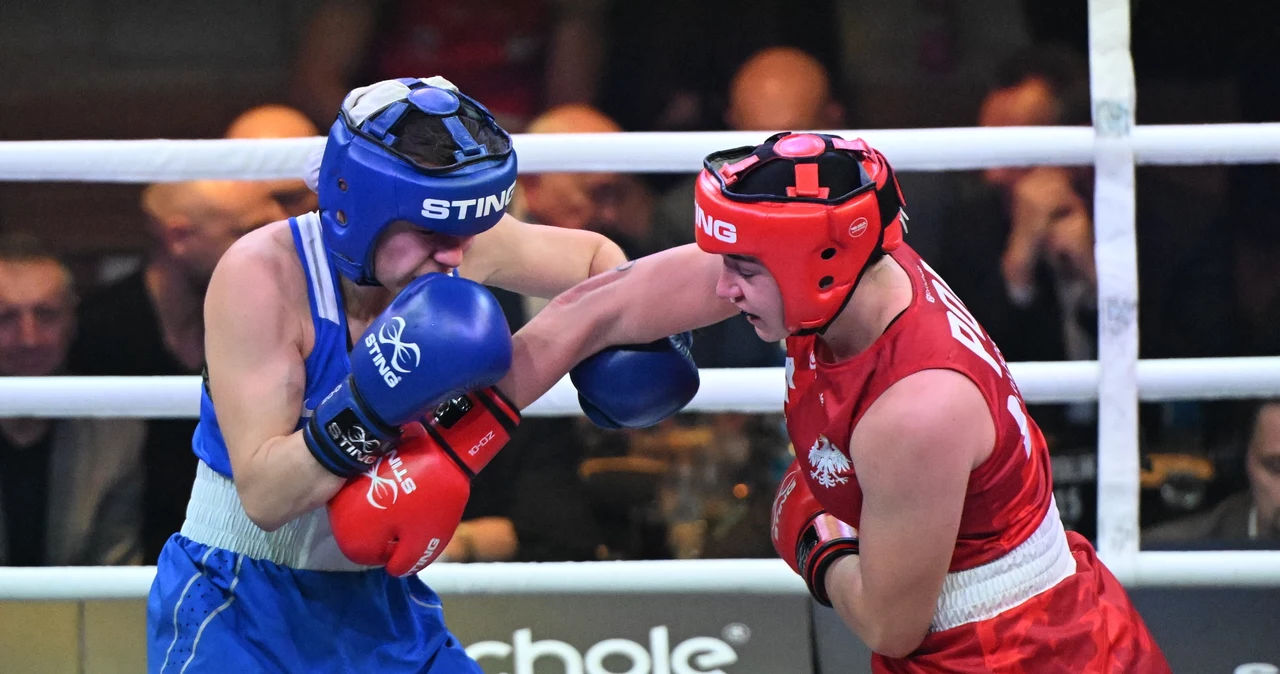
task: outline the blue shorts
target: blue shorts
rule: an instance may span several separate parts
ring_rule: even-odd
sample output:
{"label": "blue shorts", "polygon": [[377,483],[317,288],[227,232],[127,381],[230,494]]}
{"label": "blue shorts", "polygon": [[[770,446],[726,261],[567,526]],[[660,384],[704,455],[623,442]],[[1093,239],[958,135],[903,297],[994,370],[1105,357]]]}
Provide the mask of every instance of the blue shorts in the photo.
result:
{"label": "blue shorts", "polygon": [[379,569],[357,572],[300,571],[198,543],[175,534],[163,548],[148,603],[148,671],[154,674],[213,672],[288,672],[482,673],[479,665],[466,654],[460,642],[446,629],[439,597],[416,577],[396,578]]}

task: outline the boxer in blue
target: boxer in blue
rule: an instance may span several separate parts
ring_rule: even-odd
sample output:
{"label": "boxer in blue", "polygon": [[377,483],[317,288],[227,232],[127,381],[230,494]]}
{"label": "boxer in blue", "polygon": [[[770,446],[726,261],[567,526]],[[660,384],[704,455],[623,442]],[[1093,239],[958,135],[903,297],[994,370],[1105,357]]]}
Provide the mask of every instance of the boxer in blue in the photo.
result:
{"label": "boxer in blue", "polygon": [[[445,626],[440,599],[414,575],[441,552],[459,521],[472,478],[515,430],[524,408],[561,374],[540,370],[527,386],[512,366],[513,340],[496,301],[480,283],[546,298],[625,261],[619,248],[598,234],[529,225],[504,214],[516,182],[516,157],[509,138],[484,107],[441,78],[389,80],[351,91],[330,131],[316,181],[320,210],[258,229],[239,240],[218,263],[205,304],[207,376],[193,449],[201,461],[182,531],[170,538],[161,555],[148,606],[148,656],[150,672],[480,672]],[[573,372],[585,411],[602,426],[641,426],[678,411],[696,392],[698,378],[681,337],[649,345],[610,349],[594,356]]]}

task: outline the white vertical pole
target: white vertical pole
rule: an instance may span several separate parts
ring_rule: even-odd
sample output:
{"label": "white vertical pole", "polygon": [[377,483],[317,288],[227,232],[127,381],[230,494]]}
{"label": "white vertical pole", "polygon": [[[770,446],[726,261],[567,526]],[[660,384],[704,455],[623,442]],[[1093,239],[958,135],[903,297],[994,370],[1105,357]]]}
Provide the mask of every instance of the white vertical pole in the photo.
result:
{"label": "white vertical pole", "polygon": [[1098,275],[1099,349],[1098,551],[1109,565],[1128,566],[1135,560],[1139,547],[1138,515],[1139,497],[1138,405],[1136,373],[1138,341],[1137,302],[1138,297],[1135,222],[1134,156],[1131,138],[1136,98],[1130,43],[1130,10],[1128,0],[1088,0],[1092,113],[1095,133],[1095,257]]}

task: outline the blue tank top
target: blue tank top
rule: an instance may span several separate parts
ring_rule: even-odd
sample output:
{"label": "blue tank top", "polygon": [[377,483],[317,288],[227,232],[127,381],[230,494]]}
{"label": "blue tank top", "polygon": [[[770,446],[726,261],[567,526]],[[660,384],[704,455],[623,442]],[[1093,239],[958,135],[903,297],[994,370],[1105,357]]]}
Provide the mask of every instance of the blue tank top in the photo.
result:
{"label": "blue tank top", "polygon": [[[326,254],[319,217],[313,212],[289,220],[295,248],[299,256],[308,285],[308,296],[315,339],[313,347],[305,362],[306,373],[302,414],[294,429],[301,429],[314,408],[351,371],[348,350],[348,327],[340,296],[337,273]],[[226,445],[218,423],[215,410],[206,385],[201,392],[200,419],[193,437],[193,449],[197,457],[223,476],[233,478]]]}

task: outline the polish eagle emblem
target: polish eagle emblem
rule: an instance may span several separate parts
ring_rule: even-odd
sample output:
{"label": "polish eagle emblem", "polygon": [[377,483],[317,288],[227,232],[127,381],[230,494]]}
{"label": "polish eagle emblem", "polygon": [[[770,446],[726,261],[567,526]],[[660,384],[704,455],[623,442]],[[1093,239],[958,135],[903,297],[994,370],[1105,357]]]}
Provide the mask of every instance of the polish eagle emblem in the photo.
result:
{"label": "polish eagle emblem", "polygon": [[823,435],[819,435],[813,446],[809,449],[808,462],[812,469],[811,476],[820,485],[827,488],[846,483],[849,479],[845,474],[851,470],[851,464],[848,458]]}

